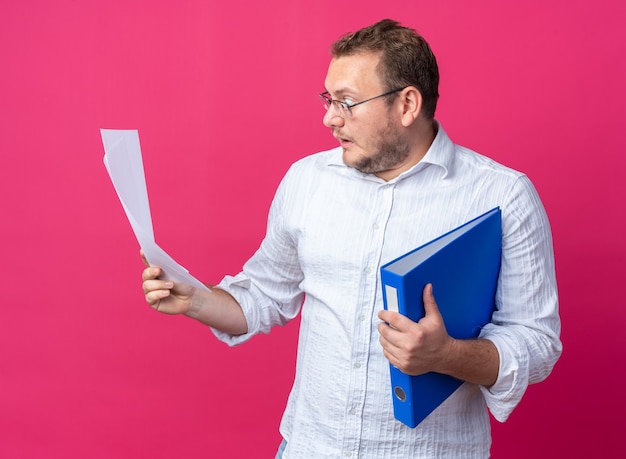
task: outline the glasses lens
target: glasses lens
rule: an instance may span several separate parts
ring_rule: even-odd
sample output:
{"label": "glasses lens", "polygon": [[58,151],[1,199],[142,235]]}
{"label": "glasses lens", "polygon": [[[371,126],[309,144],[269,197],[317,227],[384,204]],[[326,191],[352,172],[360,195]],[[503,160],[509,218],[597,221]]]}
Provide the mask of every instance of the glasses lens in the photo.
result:
{"label": "glasses lens", "polygon": [[344,102],[336,100],[333,100],[331,96],[327,92],[319,94],[322,101],[324,109],[328,111],[331,106],[337,115],[343,118],[351,116],[351,111],[349,106]]}
{"label": "glasses lens", "polygon": [[339,102],[337,103],[338,107],[338,110],[343,118],[347,118],[351,116],[352,114],[350,106],[346,103],[344,102]]}
{"label": "glasses lens", "polygon": [[322,93],[320,94],[319,95],[321,101],[322,101],[324,109],[327,111],[329,108],[331,104],[332,100],[329,96],[328,93]]}

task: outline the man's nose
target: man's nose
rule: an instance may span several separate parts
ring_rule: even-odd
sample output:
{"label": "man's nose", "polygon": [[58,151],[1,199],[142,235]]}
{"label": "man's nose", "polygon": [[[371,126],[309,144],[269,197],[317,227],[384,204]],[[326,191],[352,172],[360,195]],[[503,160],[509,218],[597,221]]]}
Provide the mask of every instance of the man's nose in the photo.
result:
{"label": "man's nose", "polygon": [[331,104],[324,114],[323,120],[323,124],[327,127],[331,128],[332,127],[342,127],[345,121],[338,113],[336,108]]}

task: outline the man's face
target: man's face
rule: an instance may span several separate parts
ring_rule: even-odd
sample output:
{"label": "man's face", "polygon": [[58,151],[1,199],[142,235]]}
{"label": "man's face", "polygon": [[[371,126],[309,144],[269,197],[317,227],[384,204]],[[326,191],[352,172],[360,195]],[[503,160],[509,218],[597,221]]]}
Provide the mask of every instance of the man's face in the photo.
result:
{"label": "man's face", "polygon": [[[384,178],[386,172],[390,172],[400,166],[407,160],[410,151],[408,143],[402,135],[398,102],[389,107],[387,97],[397,98],[397,94],[369,101],[352,109],[352,116],[342,118],[332,106],[327,111],[323,119],[324,125],[332,129],[332,133],[343,149],[343,159],[345,164],[362,172],[378,175]],[[330,64],[324,86],[333,99],[354,103],[374,97],[386,92],[376,72],[379,56],[375,54],[359,54],[332,59]]]}

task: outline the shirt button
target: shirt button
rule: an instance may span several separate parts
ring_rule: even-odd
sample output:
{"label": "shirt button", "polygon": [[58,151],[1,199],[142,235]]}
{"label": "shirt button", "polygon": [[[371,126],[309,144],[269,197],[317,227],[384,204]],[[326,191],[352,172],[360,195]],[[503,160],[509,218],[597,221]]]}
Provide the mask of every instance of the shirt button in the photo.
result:
{"label": "shirt button", "polygon": [[346,452],[345,455],[347,457],[352,457],[352,453],[350,452]]}
{"label": "shirt button", "polygon": [[354,367],[358,369],[359,368],[361,368],[361,364],[360,362],[356,362],[354,365]]}
{"label": "shirt button", "polygon": [[353,408],[352,407],[349,411],[350,416],[351,415],[354,415],[356,412],[357,411]]}
{"label": "shirt button", "polygon": [[376,223],[373,224],[373,229],[376,230],[378,230],[379,229],[379,225]]}
{"label": "shirt button", "polygon": [[368,267],[364,269],[365,274],[371,274],[371,269]]}
{"label": "shirt button", "polygon": [[362,321],[364,321],[366,318],[366,316],[362,314],[359,316],[359,320]]}

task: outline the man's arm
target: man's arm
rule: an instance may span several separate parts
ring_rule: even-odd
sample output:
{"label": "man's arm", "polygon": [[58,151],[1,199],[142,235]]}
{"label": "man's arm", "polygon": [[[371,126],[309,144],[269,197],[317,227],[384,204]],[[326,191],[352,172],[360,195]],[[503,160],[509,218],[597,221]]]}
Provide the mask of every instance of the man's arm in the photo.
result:
{"label": "man's arm", "polygon": [[144,295],[146,300],[155,310],[167,314],[184,314],[220,331],[234,335],[241,335],[247,333],[248,329],[247,322],[240,305],[230,294],[223,290],[214,287],[209,291],[203,291],[182,283],[176,283],[170,280],[162,280],[157,278],[163,273],[160,268],[152,266],[145,269],[142,274]]}
{"label": "man's arm", "polygon": [[425,315],[420,321],[414,322],[399,313],[390,311],[380,311],[379,318],[384,321],[379,325],[380,341],[385,355],[390,363],[405,373],[412,375],[424,374],[431,371],[449,375],[468,382],[488,387],[496,382],[499,369],[499,355],[495,346],[491,341],[483,339],[467,340],[459,340],[449,337],[432,292],[432,285],[428,284],[424,289],[423,296]]}

